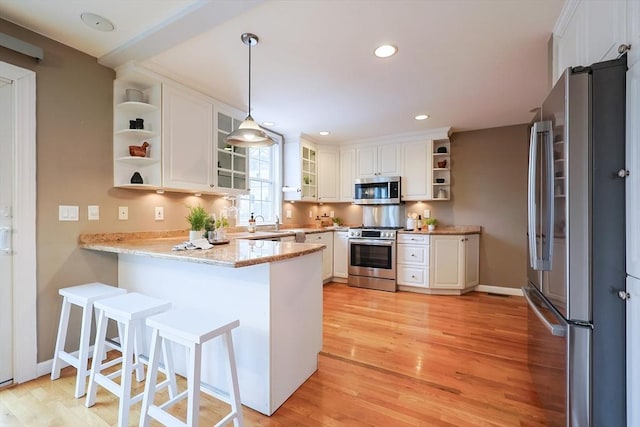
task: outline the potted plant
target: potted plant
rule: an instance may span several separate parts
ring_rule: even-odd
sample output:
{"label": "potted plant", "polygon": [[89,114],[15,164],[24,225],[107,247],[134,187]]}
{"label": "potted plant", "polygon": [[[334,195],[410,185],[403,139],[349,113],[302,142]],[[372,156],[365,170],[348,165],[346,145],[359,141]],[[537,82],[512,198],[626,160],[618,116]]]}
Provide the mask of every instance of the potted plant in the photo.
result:
{"label": "potted plant", "polygon": [[426,218],[424,221],[427,226],[429,232],[430,231],[434,231],[436,227],[437,223],[437,219],[433,218]]}
{"label": "potted plant", "polygon": [[221,219],[217,219],[214,215],[208,217],[205,223],[205,229],[207,238],[211,242],[216,241],[220,241],[225,240],[226,234],[225,228],[229,226],[229,223],[226,217],[223,216]]}
{"label": "potted plant", "polygon": [[199,206],[191,206],[189,209],[189,213],[186,218],[190,225],[189,240],[192,241],[198,239],[202,237],[201,231],[205,226],[207,219],[209,216],[203,207]]}

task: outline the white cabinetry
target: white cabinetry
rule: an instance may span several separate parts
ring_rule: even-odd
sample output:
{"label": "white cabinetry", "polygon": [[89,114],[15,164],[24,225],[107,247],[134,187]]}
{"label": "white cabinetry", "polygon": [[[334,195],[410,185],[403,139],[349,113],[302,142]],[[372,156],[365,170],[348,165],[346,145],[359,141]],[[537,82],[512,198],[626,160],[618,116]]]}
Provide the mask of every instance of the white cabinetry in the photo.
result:
{"label": "white cabinetry", "polygon": [[629,43],[630,39],[627,34],[627,8],[631,9],[634,1],[616,0],[572,0],[566,2],[554,31],[554,50],[555,54],[553,80],[554,84],[566,68],[571,66],[588,65],[593,63],[616,58],[618,54],[618,45]]}
{"label": "white cabinetry", "polygon": [[163,120],[163,186],[168,189],[187,190],[198,192],[212,191],[215,186],[213,179],[213,106],[209,99],[203,96],[163,84],[162,116]]}
{"label": "white cabinetry", "polygon": [[[161,165],[162,145],[160,133],[161,129],[161,83],[133,76],[128,76],[114,80],[114,135],[113,144],[114,166],[114,186],[118,187],[141,188],[152,189],[161,187],[162,183]],[[142,146],[146,141],[149,145],[146,157],[131,156],[129,152],[129,146]],[[143,92],[143,99],[134,101],[127,99],[126,94],[127,89],[134,89]],[[144,129],[131,129],[130,120],[142,119]],[[137,172],[141,176],[143,183],[132,183],[132,177]]]}
{"label": "white cabinetry", "polygon": [[402,162],[401,189],[403,201],[422,201],[431,199],[432,195],[431,174],[433,156],[432,155],[432,141],[418,141],[416,142],[408,142],[402,144]]}
{"label": "white cabinetry", "polygon": [[463,291],[479,283],[479,235],[474,234],[470,235],[431,235],[430,256],[430,288]]}
{"label": "white cabinetry", "polygon": [[324,232],[318,233],[306,234],[305,239],[305,243],[314,243],[323,244],[327,247],[323,251],[322,257],[323,263],[323,281],[327,281],[330,280],[333,274],[333,232]]}
{"label": "white cabinetry", "polygon": [[335,202],[339,201],[339,187],[338,183],[339,177],[338,173],[339,161],[339,151],[328,148],[319,147],[317,154],[317,181],[318,185],[317,190],[317,198],[318,202]]}
{"label": "white cabinetry", "polygon": [[640,279],[628,276],[626,288],[630,297],[627,301],[626,313],[627,317],[626,334],[627,340],[626,344],[627,378],[627,426],[640,426],[640,420],[640,392],[640,359]]}
{"label": "white cabinetry", "polygon": [[285,141],[284,146],[284,185],[295,190],[284,192],[284,200],[289,201],[309,201],[313,202],[317,201],[317,149],[315,145],[301,137],[300,139]]}
{"label": "white cabinetry", "polygon": [[373,146],[361,147],[356,150],[357,172],[357,177],[362,178],[380,176],[396,176],[400,175],[400,145],[391,143],[389,144],[377,145]]}
{"label": "white cabinetry", "polygon": [[626,203],[626,228],[627,232],[626,245],[626,255],[627,273],[640,279],[640,213],[640,166],[640,122],[638,118],[640,114],[640,62],[627,71],[626,150],[626,170],[630,171],[625,183]]}
{"label": "white cabinetry", "polygon": [[230,133],[238,128],[242,122],[233,111],[223,108],[219,106],[215,106],[215,112],[214,129],[216,130],[215,137],[216,141],[215,146],[217,176],[216,177],[216,186],[219,191],[231,194],[242,194],[247,192],[248,186],[247,172],[248,166],[248,161],[247,148],[238,147],[234,147],[226,143],[226,138]]}
{"label": "white cabinetry", "polygon": [[340,157],[339,161],[340,165],[340,174],[339,189],[340,193],[339,197],[341,202],[353,202],[354,192],[354,185],[356,177],[356,153],[355,149],[345,149],[340,151]]}
{"label": "white cabinetry", "polygon": [[334,234],[333,257],[333,277],[337,278],[348,279],[348,231],[336,231]]}
{"label": "white cabinetry", "polygon": [[431,148],[432,161],[430,162],[432,166],[431,173],[431,193],[433,200],[449,200],[451,197],[451,148],[449,139],[433,140]]}
{"label": "white cabinetry", "polygon": [[430,235],[408,234],[399,233],[397,239],[397,284],[400,285],[427,288],[429,287],[429,245]]}

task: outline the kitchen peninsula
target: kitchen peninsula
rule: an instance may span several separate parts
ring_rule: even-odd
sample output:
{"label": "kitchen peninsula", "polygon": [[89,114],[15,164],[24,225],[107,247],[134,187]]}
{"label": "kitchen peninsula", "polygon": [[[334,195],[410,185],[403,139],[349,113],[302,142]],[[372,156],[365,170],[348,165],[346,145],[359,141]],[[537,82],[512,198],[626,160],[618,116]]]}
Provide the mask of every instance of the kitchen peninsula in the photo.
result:
{"label": "kitchen peninsula", "polygon": [[[155,238],[149,236],[113,234],[109,235],[84,235],[80,237],[80,248],[118,254],[118,287],[171,301],[174,308],[192,308],[207,309],[240,319],[240,326],[233,333],[242,404],[270,416],[317,368],[317,358],[322,345],[322,250],[325,245],[238,239],[206,250],[173,251],[171,247],[184,241],[184,236]],[[221,344],[216,342],[203,352],[203,381],[224,392],[228,391]],[[184,373],[184,357],[177,354],[173,357],[178,371]]]}

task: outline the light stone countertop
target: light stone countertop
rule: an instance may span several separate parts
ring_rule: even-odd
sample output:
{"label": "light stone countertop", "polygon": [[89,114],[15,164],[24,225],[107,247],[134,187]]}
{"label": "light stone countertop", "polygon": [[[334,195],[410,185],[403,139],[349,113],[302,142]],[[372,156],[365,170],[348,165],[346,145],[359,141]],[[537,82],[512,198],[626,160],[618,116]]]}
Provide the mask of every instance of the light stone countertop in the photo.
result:
{"label": "light stone countertop", "polygon": [[233,239],[227,244],[215,245],[212,249],[203,250],[197,249],[193,250],[173,251],[172,247],[186,241],[185,237],[169,237],[131,240],[127,239],[121,240],[85,241],[93,239],[81,236],[81,248],[98,251],[122,254],[129,254],[213,265],[234,268],[278,261],[305,255],[324,249],[325,245],[319,244],[238,239]]}

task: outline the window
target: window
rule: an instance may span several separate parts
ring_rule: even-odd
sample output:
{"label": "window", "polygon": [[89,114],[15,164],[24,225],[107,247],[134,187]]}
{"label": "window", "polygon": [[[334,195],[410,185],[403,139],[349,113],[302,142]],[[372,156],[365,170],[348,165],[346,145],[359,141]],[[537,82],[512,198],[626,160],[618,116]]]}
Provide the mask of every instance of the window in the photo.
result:
{"label": "window", "polygon": [[[281,184],[282,143],[277,143],[269,147],[247,149],[249,168],[249,195],[238,196],[238,224],[247,224],[251,213],[262,216],[265,223],[275,223],[276,215],[281,218],[281,205],[282,201]],[[257,224],[263,223],[258,219]]]}

